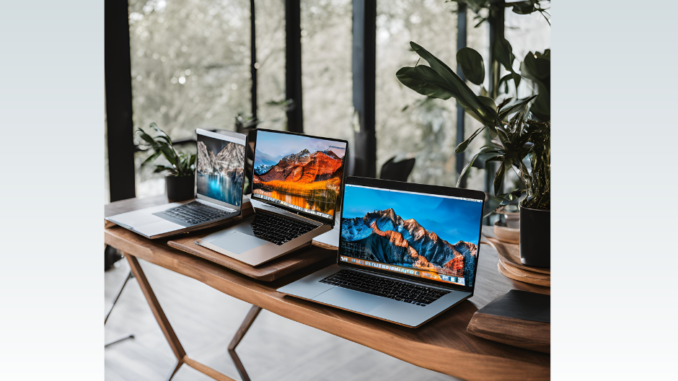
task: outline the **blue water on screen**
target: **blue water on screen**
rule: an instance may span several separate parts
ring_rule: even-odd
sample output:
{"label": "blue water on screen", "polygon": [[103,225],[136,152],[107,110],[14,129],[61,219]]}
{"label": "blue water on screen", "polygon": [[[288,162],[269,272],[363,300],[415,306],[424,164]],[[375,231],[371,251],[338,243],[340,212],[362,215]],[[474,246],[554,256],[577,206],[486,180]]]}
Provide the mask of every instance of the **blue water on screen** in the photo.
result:
{"label": "blue water on screen", "polygon": [[204,196],[231,204],[236,206],[240,206],[242,197],[241,193],[242,189],[242,182],[235,182],[226,176],[218,175],[207,175],[197,172],[197,192]]}

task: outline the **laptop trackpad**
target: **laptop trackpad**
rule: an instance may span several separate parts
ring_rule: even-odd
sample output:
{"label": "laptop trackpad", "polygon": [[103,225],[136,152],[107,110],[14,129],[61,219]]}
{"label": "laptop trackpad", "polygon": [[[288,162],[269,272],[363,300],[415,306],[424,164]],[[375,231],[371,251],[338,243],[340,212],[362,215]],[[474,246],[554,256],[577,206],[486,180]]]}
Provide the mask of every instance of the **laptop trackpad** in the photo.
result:
{"label": "laptop trackpad", "polygon": [[230,230],[209,241],[211,244],[224,249],[235,254],[239,254],[263,245],[268,244],[268,241],[263,240],[256,237],[233,230]]}
{"label": "laptop trackpad", "polygon": [[368,313],[384,302],[382,298],[377,296],[339,287],[335,287],[318,296],[313,300],[323,303],[362,313]]}

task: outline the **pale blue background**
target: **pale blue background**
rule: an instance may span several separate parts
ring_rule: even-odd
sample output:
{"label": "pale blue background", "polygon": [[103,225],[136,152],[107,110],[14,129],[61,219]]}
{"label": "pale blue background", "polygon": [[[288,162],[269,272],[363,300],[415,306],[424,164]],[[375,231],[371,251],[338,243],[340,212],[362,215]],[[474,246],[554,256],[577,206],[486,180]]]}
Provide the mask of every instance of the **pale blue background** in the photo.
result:
{"label": "pale blue background", "polygon": [[[678,3],[666,0],[653,2],[571,0],[554,2],[552,37],[553,59],[552,102],[553,137],[552,286],[552,368],[554,380],[640,380],[676,378],[675,345],[678,340],[676,225],[677,208],[674,194],[678,186],[675,148],[678,137],[676,118]],[[62,379],[67,380],[103,380],[103,279],[102,188],[105,131],[103,1],[0,1],[0,199],[3,205],[0,215],[0,272],[0,334],[2,338],[0,380]],[[376,73],[380,76],[391,76],[396,73]]]}

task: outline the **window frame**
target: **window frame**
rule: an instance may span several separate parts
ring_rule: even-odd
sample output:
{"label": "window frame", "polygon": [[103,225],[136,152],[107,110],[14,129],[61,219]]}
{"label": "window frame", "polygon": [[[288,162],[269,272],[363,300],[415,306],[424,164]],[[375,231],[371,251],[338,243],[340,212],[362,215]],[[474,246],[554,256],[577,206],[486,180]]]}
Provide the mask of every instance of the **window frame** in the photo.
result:
{"label": "window frame", "polygon": [[[109,180],[110,202],[135,197],[134,132],[133,120],[130,51],[129,10],[128,1],[105,0],[105,71]],[[376,86],[376,28],[377,0],[352,0],[353,12],[352,62],[354,121],[354,140],[348,164],[348,174],[366,177],[377,177],[376,158],[376,104],[375,100]],[[286,97],[295,103],[287,111],[287,131],[303,133],[303,128],[301,16],[301,0],[285,0],[286,61],[285,66]],[[250,51],[251,93],[251,115],[257,117],[256,18],[255,0],[250,0],[250,29],[251,47]],[[490,14],[490,92],[494,90],[498,67],[492,53],[492,47],[497,38],[503,37],[503,16]],[[457,50],[467,45],[467,6],[460,2],[458,10]],[[457,143],[461,143],[465,137],[464,109],[457,105]],[[490,193],[494,172],[488,166],[485,179],[485,191]],[[457,154],[456,169],[459,175],[466,162],[463,154]],[[174,144],[189,144],[196,140],[184,139]]]}

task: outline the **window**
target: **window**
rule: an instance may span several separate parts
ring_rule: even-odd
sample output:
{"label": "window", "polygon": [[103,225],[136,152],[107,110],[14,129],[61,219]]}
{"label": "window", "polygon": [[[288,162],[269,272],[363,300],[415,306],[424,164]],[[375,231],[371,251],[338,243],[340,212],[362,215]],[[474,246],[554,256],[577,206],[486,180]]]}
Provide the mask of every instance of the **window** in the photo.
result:
{"label": "window", "polygon": [[[518,71],[520,64],[528,52],[532,51],[533,53],[537,51],[542,52],[550,47],[550,27],[548,23],[541,14],[537,12],[526,15],[515,14],[509,7],[505,12],[505,37],[511,44],[516,60],[513,68]],[[518,91],[519,98],[527,97],[533,94],[532,85],[531,80],[521,81]],[[509,94],[515,97],[515,88],[509,85]],[[507,72],[502,67],[502,76]]]}
{"label": "window", "polygon": [[[473,18],[477,15],[472,11],[467,9],[467,46],[477,51],[482,56],[485,65],[486,73],[485,80],[483,86],[489,90],[490,67],[489,22],[484,22],[477,27],[473,27],[478,23],[478,20]],[[485,178],[486,174],[485,170],[471,168],[469,173],[466,176],[466,187],[471,189],[485,190]],[[487,144],[485,137],[475,139],[465,153],[465,163],[467,163],[483,145]],[[465,138],[470,137],[473,132],[482,127],[482,124],[472,117],[465,113]],[[481,91],[479,87],[467,81],[467,85],[477,94]],[[487,10],[481,10],[482,17],[487,17]]]}
{"label": "window", "polygon": [[[129,24],[134,126],[147,128],[154,121],[176,141],[193,139],[195,128],[233,130],[237,114],[252,116],[251,29],[251,2],[247,0],[129,0]],[[454,151],[457,144],[457,106],[454,100],[427,99],[400,84],[395,75],[399,68],[416,64],[418,56],[411,51],[409,41],[417,42],[456,70],[457,32],[457,3],[434,0],[396,0],[376,2],[376,100],[377,176],[383,163],[393,157],[397,159],[417,158],[410,182],[455,186],[458,176]],[[301,10],[302,77],[304,130],[308,134],[353,140],[353,4],[353,0],[300,0]],[[286,104],[286,37],[285,0],[255,0],[256,52],[256,112],[262,128],[285,129],[287,124]],[[508,11],[506,35],[520,60],[528,50],[542,50],[549,45],[549,33],[529,33],[530,40],[525,42],[524,30],[548,26],[539,14],[520,16]],[[163,174],[152,174],[153,165],[139,168],[149,153],[135,153],[137,197],[164,193]],[[470,9],[467,13],[467,46],[474,48],[484,56],[487,72],[485,87],[489,88],[489,24],[485,23],[475,29],[474,13]],[[474,169],[470,172],[467,183],[469,188],[484,189],[486,172]],[[481,125],[466,114],[465,133],[467,137]],[[478,138],[466,154],[467,160],[485,141]],[[177,147],[188,152],[196,150],[193,144],[184,144]],[[480,87],[468,84],[477,94]],[[520,94],[531,89],[521,86]]]}
{"label": "window", "polygon": [[[218,2],[205,0],[129,0],[129,12],[134,126],[147,128],[151,122],[155,122],[174,139],[195,138],[195,128],[233,130],[235,118],[238,113],[251,114],[250,39],[250,4],[248,0],[231,0]],[[148,154],[140,151],[135,156],[137,196],[142,197],[162,193],[165,189],[161,174],[152,174],[153,166],[139,167]]]}
{"label": "window", "polygon": [[284,0],[255,0],[256,39],[257,71],[257,116],[261,123],[258,127],[279,130],[284,130],[286,126],[285,83],[285,19]]}
{"label": "window", "polygon": [[456,102],[433,99],[428,99],[404,86],[398,81],[395,74],[402,66],[415,66],[419,55],[411,51],[409,41],[414,41],[425,48],[452,68],[456,68],[456,49],[457,25],[456,4],[442,1],[401,0],[396,2],[377,2],[376,113],[377,154],[377,172],[388,159],[395,156],[399,159],[413,157],[417,159],[409,181],[420,183],[453,186],[457,179],[454,150],[456,145]]}
{"label": "window", "polygon": [[304,132],[308,134],[349,140],[353,139],[352,126],[353,109],[352,90],[352,0],[301,0],[302,65],[302,82],[304,122]]}

